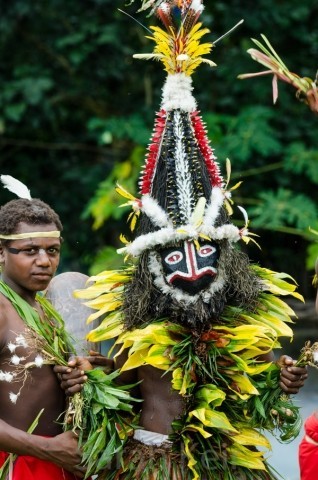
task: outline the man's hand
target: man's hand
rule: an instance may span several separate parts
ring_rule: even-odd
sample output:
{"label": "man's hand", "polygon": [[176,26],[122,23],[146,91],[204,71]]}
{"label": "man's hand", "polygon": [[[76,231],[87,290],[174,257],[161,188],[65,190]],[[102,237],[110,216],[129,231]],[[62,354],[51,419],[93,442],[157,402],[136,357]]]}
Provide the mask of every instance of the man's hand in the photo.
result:
{"label": "man's hand", "polygon": [[39,437],[41,440],[41,452],[39,457],[43,459],[54,463],[64,469],[74,474],[76,478],[83,479],[85,475],[86,468],[80,465],[82,458],[81,453],[78,447],[78,439],[75,433],[71,431],[68,431],[51,438],[43,437]]}
{"label": "man's hand", "polygon": [[54,371],[58,376],[62,388],[69,397],[82,390],[83,386],[87,379],[85,371],[93,369],[93,365],[105,367],[104,372],[108,373],[113,370],[114,361],[107,358],[94,351],[89,351],[90,355],[87,357],[78,356],[70,358],[67,366],[58,365],[54,366]]}
{"label": "man's hand", "polygon": [[91,350],[90,349],[89,356],[85,357],[83,357],[89,361],[91,365],[100,366],[104,367],[103,370],[106,373],[111,373],[114,369],[114,361],[111,359],[106,357],[95,351]]}
{"label": "man's hand", "polygon": [[305,381],[308,377],[307,367],[295,367],[296,361],[286,355],[282,355],[277,362],[281,369],[279,385],[284,392],[288,394],[297,394],[304,385]]}

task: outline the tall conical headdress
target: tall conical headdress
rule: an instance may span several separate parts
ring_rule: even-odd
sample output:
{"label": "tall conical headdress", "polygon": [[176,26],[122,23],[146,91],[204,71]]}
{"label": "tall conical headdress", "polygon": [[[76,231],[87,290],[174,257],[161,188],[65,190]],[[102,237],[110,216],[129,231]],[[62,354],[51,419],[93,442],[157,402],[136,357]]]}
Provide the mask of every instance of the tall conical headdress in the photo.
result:
{"label": "tall conical headdress", "polygon": [[[191,75],[202,62],[215,66],[214,62],[202,57],[211,51],[213,43],[200,43],[201,38],[210,31],[198,21],[204,8],[200,0],[168,1],[144,1],[141,10],[152,8],[163,23],[165,30],[154,26],[149,28],[154,32],[151,38],[156,44],[153,54],[138,54],[133,57],[144,59],[156,59],[162,62],[168,75],[162,91],[162,102],[157,117],[150,145],[140,180],[140,189],[141,199],[132,202],[135,212],[142,213],[138,236],[121,251],[138,257],[144,251],[185,239],[196,240],[200,238],[219,240],[227,239],[231,242],[236,242],[247,235],[247,228],[240,230],[228,221],[224,206],[229,205],[230,194],[225,191],[225,184],[208,138],[205,126],[198,110],[196,101],[192,94],[192,82]],[[119,187],[119,192],[125,193]]]}

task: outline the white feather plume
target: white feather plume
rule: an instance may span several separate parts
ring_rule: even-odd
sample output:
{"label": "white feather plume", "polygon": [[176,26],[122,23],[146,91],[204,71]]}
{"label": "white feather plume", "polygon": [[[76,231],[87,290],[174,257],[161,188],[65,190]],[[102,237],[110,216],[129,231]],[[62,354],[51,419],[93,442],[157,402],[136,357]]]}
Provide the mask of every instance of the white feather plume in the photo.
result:
{"label": "white feather plume", "polygon": [[15,194],[20,198],[28,199],[31,200],[31,194],[29,189],[20,181],[9,175],[1,175],[0,178],[3,185],[6,188],[10,191]]}

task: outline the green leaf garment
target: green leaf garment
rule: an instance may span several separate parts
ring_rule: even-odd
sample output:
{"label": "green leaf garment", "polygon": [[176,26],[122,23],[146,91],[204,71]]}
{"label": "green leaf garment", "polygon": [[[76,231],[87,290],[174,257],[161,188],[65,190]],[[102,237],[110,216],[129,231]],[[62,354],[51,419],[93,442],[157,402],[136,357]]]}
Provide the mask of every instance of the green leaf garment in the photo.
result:
{"label": "green leaf garment", "polygon": [[172,388],[187,399],[187,407],[181,419],[176,420],[173,425],[172,449],[135,446],[131,439],[127,452],[128,458],[122,470],[107,469],[101,477],[107,479],[128,478],[168,480],[173,479],[206,479],[233,480],[239,478],[253,480],[272,479],[276,478],[265,458],[270,445],[264,433],[270,432],[279,437],[282,442],[289,442],[298,435],[301,425],[298,408],[289,397],[283,394],[279,386],[280,369],[276,364],[259,361],[258,356],[280,346],[279,337],[292,337],[292,331],[288,324],[295,313],[279,296],[290,295],[301,299],[289,277],[254,265],[250,269],[261,279],[262,287],[256,307],[251,311],[228,305],[224,309],[220,324],[203,333],[199,340],[192,330],[172,322],[166,318],[129,331],[125,327],[122,304],[125,287],[131,280],[134,267],[116,271],[106,271],[92,278],[94,284],[83,290],[75,291],[77,297],[89,299],[86,304],[98,311],[90,316],[88,322],[102,316],[101,324],[87,336],[90,341],[99,341],[115,339],[115,345],[121,350],[128,349],[128,359],[122,371],[145,365],[172,372]]}

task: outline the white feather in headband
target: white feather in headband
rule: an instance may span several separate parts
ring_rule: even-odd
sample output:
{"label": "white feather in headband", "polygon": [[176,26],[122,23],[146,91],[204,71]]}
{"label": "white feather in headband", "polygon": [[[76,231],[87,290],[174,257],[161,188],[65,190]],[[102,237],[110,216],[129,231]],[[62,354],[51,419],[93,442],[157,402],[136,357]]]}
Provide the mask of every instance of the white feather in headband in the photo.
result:
{"label": "white feather in headband", "polygon": [[6,188],[10,191],[15,194],[20,198],[28,199],[31,200],[31,194],[29,189],[20,181],[9,175],[1,175],[0,178],[3,185]]}

